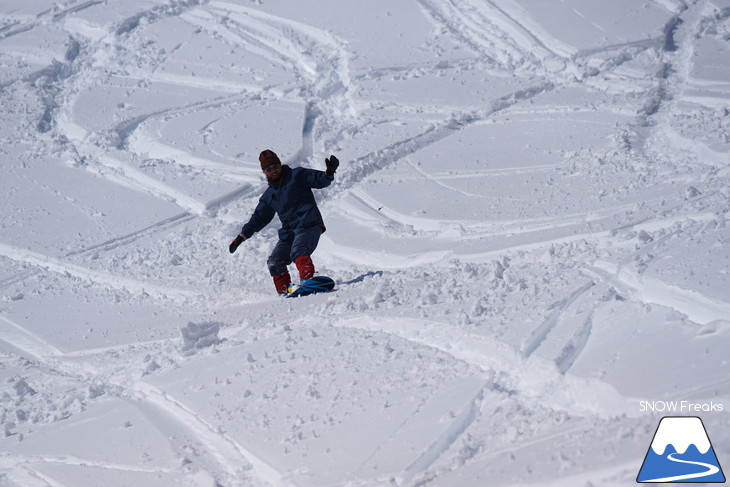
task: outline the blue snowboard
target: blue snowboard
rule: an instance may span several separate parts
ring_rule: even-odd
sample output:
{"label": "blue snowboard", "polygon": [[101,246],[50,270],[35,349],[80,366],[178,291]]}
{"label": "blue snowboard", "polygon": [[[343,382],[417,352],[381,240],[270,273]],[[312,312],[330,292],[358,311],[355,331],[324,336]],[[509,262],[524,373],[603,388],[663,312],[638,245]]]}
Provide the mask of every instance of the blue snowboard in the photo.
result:
{"label": "blue snowboard", "polygon": [[316,276],[312,278],[304,281],[298,287],[285,296],[288,298],[303,296],[319,293],[332,291],[334,289],[335,285],[334,281],[330,278],[325,276]]}

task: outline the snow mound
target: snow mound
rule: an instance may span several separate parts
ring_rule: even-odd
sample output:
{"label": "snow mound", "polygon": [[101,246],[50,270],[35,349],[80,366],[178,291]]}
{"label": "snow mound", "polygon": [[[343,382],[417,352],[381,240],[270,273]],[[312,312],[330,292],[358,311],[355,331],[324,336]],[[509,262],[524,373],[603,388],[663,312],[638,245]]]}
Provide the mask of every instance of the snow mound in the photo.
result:
{"label": "snow mound", "polygon": [[219,344],[222,340],[218,336],[221,327],[221,323],[215,322],[211,322],[195,323],[191,322],[181,328],[182,342],[180,349],[181,354],[185,356],[195,355],[200,350]]}

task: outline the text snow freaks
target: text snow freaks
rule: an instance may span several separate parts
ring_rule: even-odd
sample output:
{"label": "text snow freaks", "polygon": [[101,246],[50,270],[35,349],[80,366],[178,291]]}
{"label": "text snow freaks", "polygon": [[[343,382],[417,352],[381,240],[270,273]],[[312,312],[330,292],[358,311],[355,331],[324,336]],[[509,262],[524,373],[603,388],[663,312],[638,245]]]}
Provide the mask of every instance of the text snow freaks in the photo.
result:
{"label": "text snow freaks", "polygon": [[714,401],[706,402],[693,402],[684,400],[680,401],[662,401],[664,400],[654,401],[642,400],[640,403],[640,412],[658,412],[662,413],[666,412],[679,413],[719,412],[723,412],[724,408],[723,403],[715,403]]}

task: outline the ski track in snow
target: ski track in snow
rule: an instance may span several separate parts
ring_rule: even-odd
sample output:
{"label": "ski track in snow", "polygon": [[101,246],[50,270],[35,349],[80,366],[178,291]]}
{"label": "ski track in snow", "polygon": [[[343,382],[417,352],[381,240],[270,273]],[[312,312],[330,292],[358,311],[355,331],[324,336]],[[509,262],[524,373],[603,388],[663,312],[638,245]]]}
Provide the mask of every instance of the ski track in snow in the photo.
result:
{"label": "ski track in snow", "polygon": [[[388,453],[386,446],[426,407],[428,396],[389,434],[377,440],[361,462],[330,485],[451,485],[460,468],[483,464],[488,469],[506,453],[528,455],[542,436],[513,438],[491,452],[468,448],[492,415],[534,412],[536,423],[558,423],[566,417],[597,423],[622,417],[628,423],[637,419],[637,400],[604,378],[626,355],[614,348],[590,376],[572,374],[573,368],[590,369],[593,340],[619,302],[663,307],[680,313],[688,326],[716,325],[730,319],[730,300],[671,281],[677,276],[661,266],[683,246],[707,238],[725,244],[727,156],[681,131],[678,119],[726,110],[730,84],[693,78],[698,40],[722,24],[728,13],[711,2],[654,2],[671,13],[663,27],[636,39],[580,47],[540,24],[517,0],[448,2],[418,0],[413,2],[440,38],[446,38],[460,57],[448,61],[363,67],[347,31],[289,17],[256,1],[247,6],[228,2],[175,1],[155,6],[131,7],[95,28],[93,15],[108,2],[72,1],[27,16],[2,14],[0,45],[53,25],[70,40],[66,60],[0,80],[2,91],[21,84],[37,92],[42,114],[37,136],[28,133],[23,142],[38,144],[36,157],[59,157],[84,173],[164,204],[166,215],[136,228],[47,255],[0,236],[0,257],[13,268],[0,276],[1,314],[21,301],[42,297],[48,287],[29,294],[34,284],[54,277],[62,282],[82,281],[92,288],[153,303],[161,309],[175,308],[225,325],[212,350],[227,350],[275,339],[290,340],[299,327],[316,336],[329,328],[397,339],[412,346],[419,365],[430,359],[478,370],[482,388],[442,406],[449,422],[437,435],[420,440],[393,471],[370,473],[374,460]],[[78,384],[69,397],[90,384],[105,384],[104,399],[129,400],[164,434],[178,433],[197,449],[190,466],[113,463],[67,455],[0,453],[0,483],[8,479],[14,485],[66,485],[43,468],[50,465],[150,474],[180,474],[196,485],[200,472],[209,485],[314,485],[327,468],[317,459],[300,467],[273,453],[283,444],[245,435],[188,397],[189,390],[160,385],[143,377],[191,366],[179,352],[179,337],[153,339],[135,335],[124,342],[64,352],[34,324],[0,315],[2,352],[29,359],[36,367]],[[266,105],[278,101],[300,104],[300,129],[283,155],[287,163],[316,166],[324,156],[363,143],[340,167],[335,185],[318,195],[325,213],[358,221],[329,234],[321,271],[343,274],[334,297],[317,296],[285,304],[242,289],[270,287],[263,263],[273,236],[267,234],[228,261],[226,240],[238,230],[264,186],[257,172],[256,148],[221,149],[210,142],[171,140],[165,124],[220,110],[266,113]],[[580,112],[628,114],[635,120],[616,129],[610,146],[552,162],[515,167],[437,168],[426,155],[478,129],[497,127],[523,115],[567,115]],[[599,208],[568,208],[515,216],[489,213],[496,206],[518,205],[524,194],[494,194],[462,184],[464,175],[498,186],[510,178],[554,178],[587,175],[603,182],[624,171],[634,176],[614,193],[677,181],[703,170],[692,182],[703,187],[670,196],[646,192],[646,201],[613,199]],[[467,104],[383,99],[363,85],[462,75],[472,69],[485,73],[512,73],[519,83],[499,94]],[[241,76],[233,62],[228,80],[162,69],[176,55],[193,66],[197,60],[182,56],[191,38],[202,34],[231,52],[265,59],[267,64]],[[400,200],[372,191],[372,182],[390,182],[387,175],[406,170],[399,183],[420,184],[472,202],[480,217],[419,216]],[[114,117],[100,113],[96,127],[82,113],[84,97],[114,76],[127,84],[128,95],[160,83],[184,94],[167,104],[118,101]],[[170,21],[191,28],[189,39],[155,52],[144,36]],[[616,459],[610,468],[594,470],[609,485],[618,484],[628,468],[625,453],[639,438],[608,450]],[[401,119],[408,128],[370,144],[361,140],[373,126]],[[597,100],[593,106],[570,105],[559,98],[570,89],[584,89]],[[137,272],[122,256],[138,253],[158,262],[154,273]],[[686,386],[686,394],[727,394],[727,381]],[[523,473],[507,480],[501,472],[498,485],[535,483],[536,477]],[[167,248],[179,258],[171,267],[191,268],[168,275],[162,256]],[[543,430],[547,438],[564,438],[581,429]],[[616,333],[638,339],[634,325],[618,323]],[[513,412],[487,403],[492,396],[513,402]],[[386,248],[393,241],[413,242],[413,252]],[[458,250],[434,250],[420,246],[432,239]],[[91,393],[70,417],[79,416],[97,398]],[[374,226],[355,243],[344,233]],[[68,293],[91,299],[78,285],[68,284]],[[465,279],[467,289],[453,289],[454,273]],[[196,133],[214,132],[224,114]],[[17,435],[18,421],[6,426],[6,437]],[[571,183],[554,186],[556,196],[570,191]],[[28,399],[16,380],[17,403]],[[185,455],[179,445],[171,447],[180,460]],[[266,69],[278,74],[264,84]],[[150,160],[164,160],[168,165],[145,165]],[[195,189],[180,182],[193,177]],[[368,246],[369,237],[386,243]],[[463,485],[480,485],[474,476]],[[531,275],[538,266],[545,276]],[[13,409],[19,419],[27,412]]]}
{"label": "ski track in snow", "polygon": [[0,255],[7,257],[16,261],[23,262],[46,269],[52,272],[91,281],[100,285],[140,294],[150,294],[163,299],[181,299],[195,297],[198,293],[172,288],[168,288],[135,280],[88,269],[81,266],[23,249],[0,244]]}

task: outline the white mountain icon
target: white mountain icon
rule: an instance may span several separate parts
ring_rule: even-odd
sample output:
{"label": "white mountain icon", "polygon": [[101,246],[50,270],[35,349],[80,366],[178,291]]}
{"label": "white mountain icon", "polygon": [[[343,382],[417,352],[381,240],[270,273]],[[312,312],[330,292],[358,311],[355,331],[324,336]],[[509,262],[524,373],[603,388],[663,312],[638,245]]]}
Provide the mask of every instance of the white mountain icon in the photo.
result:
{"label": "white mountain icon", "polygon": [[637,478],[638,483],[690,482],[725,483],[725,478],[703,424],[699,417],[664,417],[660,422]]}
{"label": "white mountain icon", "polygon": [[696,417],[665,417],[661,421],[651,445],[651,447],[657,455],[663,455],[666,448],[669,444],[673,445],[677,452],[681,454],[686,452],[687,448],[692,444],[696,446],[700,453],[704,454],[710,449],[711,444],[700,418]]}

